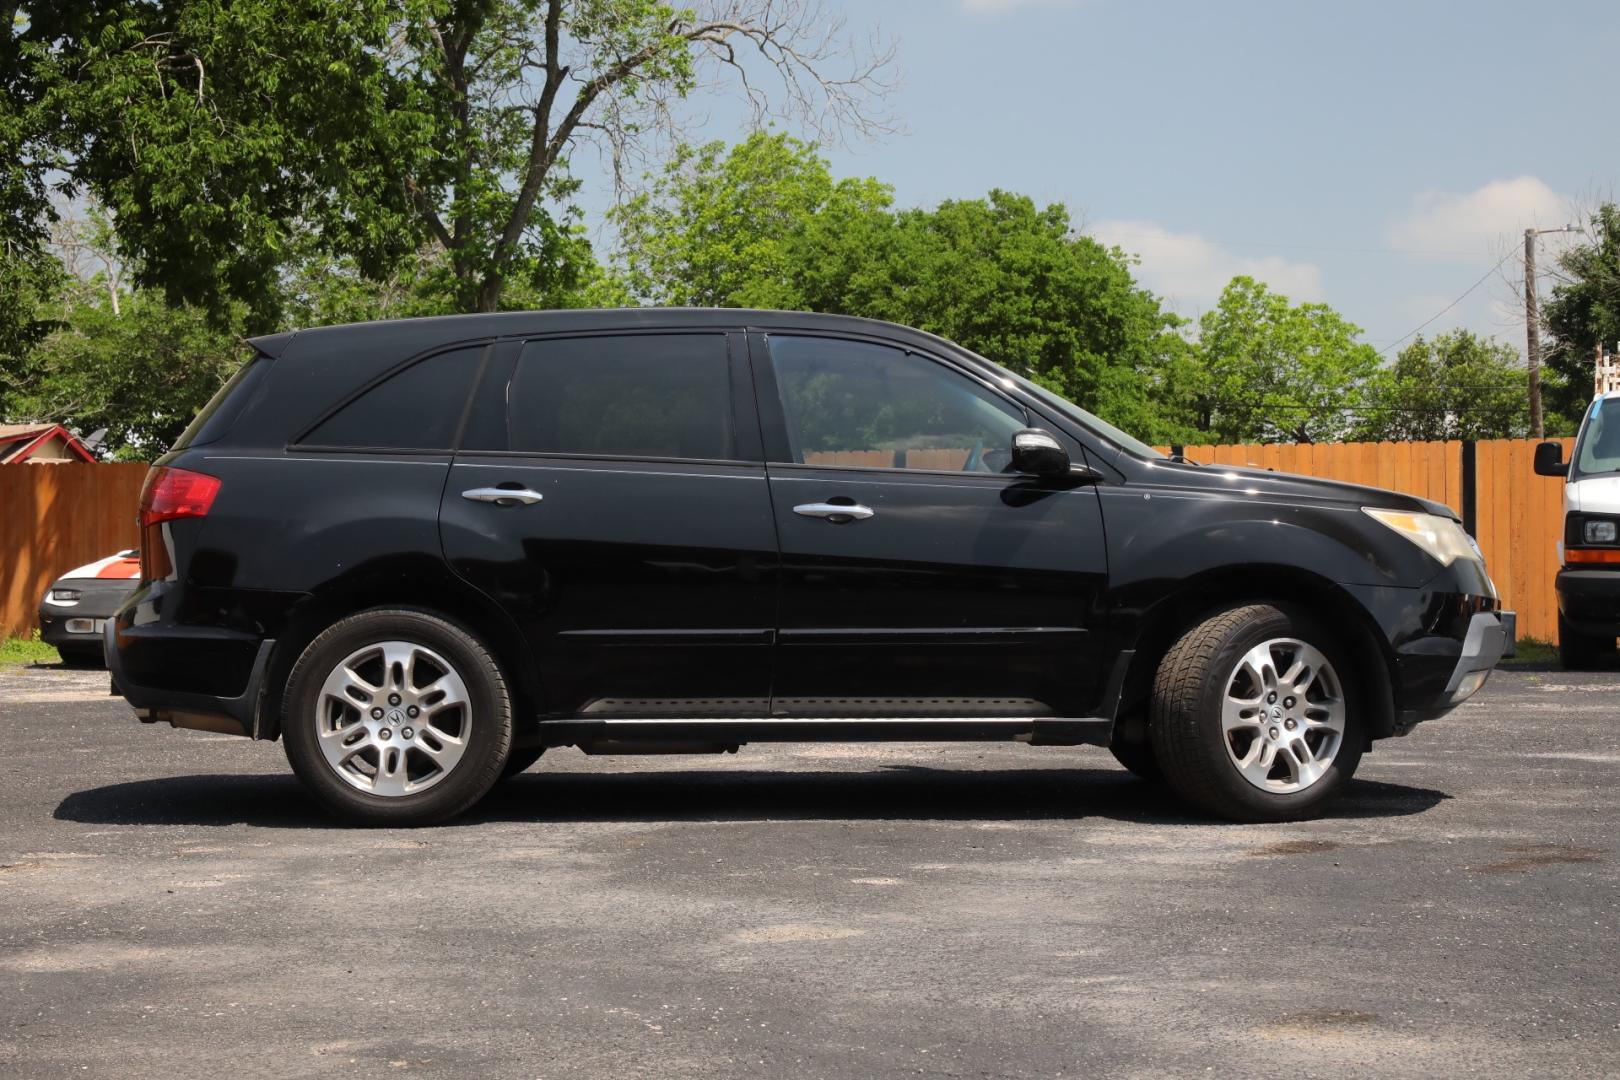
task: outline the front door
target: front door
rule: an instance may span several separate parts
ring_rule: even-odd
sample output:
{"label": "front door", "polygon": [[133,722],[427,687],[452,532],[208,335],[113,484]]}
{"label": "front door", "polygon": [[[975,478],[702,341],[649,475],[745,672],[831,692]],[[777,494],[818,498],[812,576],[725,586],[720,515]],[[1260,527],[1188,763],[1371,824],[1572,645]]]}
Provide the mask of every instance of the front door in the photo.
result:
{"label": "front door", "polygon": [[514,615],[534,651],[550,717],[624,718],[761,716],[767,706],[778,558],[741,333],[706,332],[588,334],[504,343],[474,397],[461,447],[452,465],[441,508],[441,533],[447,557],[458,573]]}
{"label": "front door", "polygon": [[1090,716],[1101,680],[1097,604],[1107,573],[1099,500],[1093,486],[1066,480],[1042,481],[1006,473],[1012,435],[1036,418],[974,374],[941,359],[873,340],[776,332],[752,335],[752,350],[766,441],[770,489],[783,559],[777,665],[771,715],[782,717]]}

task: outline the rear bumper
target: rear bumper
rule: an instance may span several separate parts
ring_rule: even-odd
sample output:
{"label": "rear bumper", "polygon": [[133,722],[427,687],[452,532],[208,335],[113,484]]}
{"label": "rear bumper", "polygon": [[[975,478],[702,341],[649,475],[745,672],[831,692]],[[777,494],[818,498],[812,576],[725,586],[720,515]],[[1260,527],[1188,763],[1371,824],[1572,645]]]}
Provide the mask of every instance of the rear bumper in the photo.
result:
{"label": "rear bumper", "polygon": [[[145,722],[167,722],[176,727],[196,728],[259,737],[258,708],[274,643],[273,639],[254,640],[226,631],[193,629],[180,634],[175,627],[159,627],[160,634],[116,618],[108,620],[104,632],[104,653],[115,691],[127,700]],[[150,666],[155,651],[172,663],[184,661],[189,654],[195,664],[222,650],[251,656],[244,685],[238,693],[209,693],[153,685],[141,669]],[[138,665],[130,662],[131,655],[138,659]]]}
{"label": "rear bumper", "polygon": [[1586,634],[1620,636],[1620,569],[1559,569],[1555,579],[1560,613],[1570,629]]}

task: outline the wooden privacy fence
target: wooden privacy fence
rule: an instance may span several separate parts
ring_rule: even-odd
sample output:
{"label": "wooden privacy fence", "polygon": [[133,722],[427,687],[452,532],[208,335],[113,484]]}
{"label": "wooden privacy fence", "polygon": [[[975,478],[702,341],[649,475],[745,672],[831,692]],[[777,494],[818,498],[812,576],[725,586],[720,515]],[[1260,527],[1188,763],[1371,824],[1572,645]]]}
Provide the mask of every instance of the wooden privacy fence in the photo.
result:
{"label": "wooden privacy fence", "polygon": [[38,605],[50,583],[64,572],[139,544],[136,514],[141,484],[149,466],[140,463],[108,464],[0,465],[0,638],[29,635],[37,626]]}
{"label": "wooden privacy fence", "polygon": [[[1467,443],[1257,444],[1177,448],[1200,463],[1256,466],[1393,489],[1442,502],[1458,511],[1483,550],[1505,606],[1519,611],[1519,635],[1551,640],[1556,638],[1556,546],[1562,531],[1562,483],[1536,474],[1531,467],[1535,440],[1496,440]],[[35,627],[39,600],[52,580],[65,571],[138,544],[135,514],[145,464],[0,465],[0,637],[27,634]],[[960,468],[967,450],[911,451],[904,464],[917,468]],[[895,465],[893,452],[827,452],[826,464]],[[1564,439],[1566,460],[1573,441]]]}
{"label": "wooden privacy fence", "polygon": [[[1248,465],[1391,489],[1442,502],[1457,511],[1480,545],[1505,607],[1518,611],[1518,635],[1556,641],[1557,606],[1554,580],[1558,566],[1556,548],[1563,528],[1562,481],[1533,473],[1533,450],[1539,440],[1484,440],[1476,442],[1347,443],[1339,444],[1253,444],[1177,447],[1188,459],[1205,464]],[[1573,439],[1563,439],[1565,460],[1570,456]]]}

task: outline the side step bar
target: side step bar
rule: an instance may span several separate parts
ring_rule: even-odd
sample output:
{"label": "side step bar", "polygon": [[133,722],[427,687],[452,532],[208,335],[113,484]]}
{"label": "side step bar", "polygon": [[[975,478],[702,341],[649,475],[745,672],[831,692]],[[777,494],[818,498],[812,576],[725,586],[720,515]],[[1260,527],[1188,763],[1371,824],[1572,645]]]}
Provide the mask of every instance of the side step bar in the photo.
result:
{"label": "side step bar", "polygon": [[702,719],[629,718],[548,720],[538,723],[539,745],[550,747],[575,745],[677,743],[734,745],[751,742],[989,741],[1015,740],[1038,745],[1108,745],[1113,726],[1112,720],[1103,718],[835,718],[779,719],[768,718]]}

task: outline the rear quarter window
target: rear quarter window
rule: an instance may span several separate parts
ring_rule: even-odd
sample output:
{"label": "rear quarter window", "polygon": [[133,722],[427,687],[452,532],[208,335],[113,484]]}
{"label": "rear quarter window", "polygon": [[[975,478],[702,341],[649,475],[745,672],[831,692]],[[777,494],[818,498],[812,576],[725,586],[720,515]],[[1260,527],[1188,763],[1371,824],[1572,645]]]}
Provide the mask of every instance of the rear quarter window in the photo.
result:
{"label": "rear quarter window", "polygon": [[481,344],[436,354],[408,366],[368,388],[318,424],[299,441],[303,446],[419,450],[452,450],[470,391],[487,346]]}
{"label": "rear quarter window", "polygon": [[183,432],[170,449],[177,450],[214,443],[226,435],[244,409],[266,382],[274,360],[265,354],[255,353],[218,390]]}

